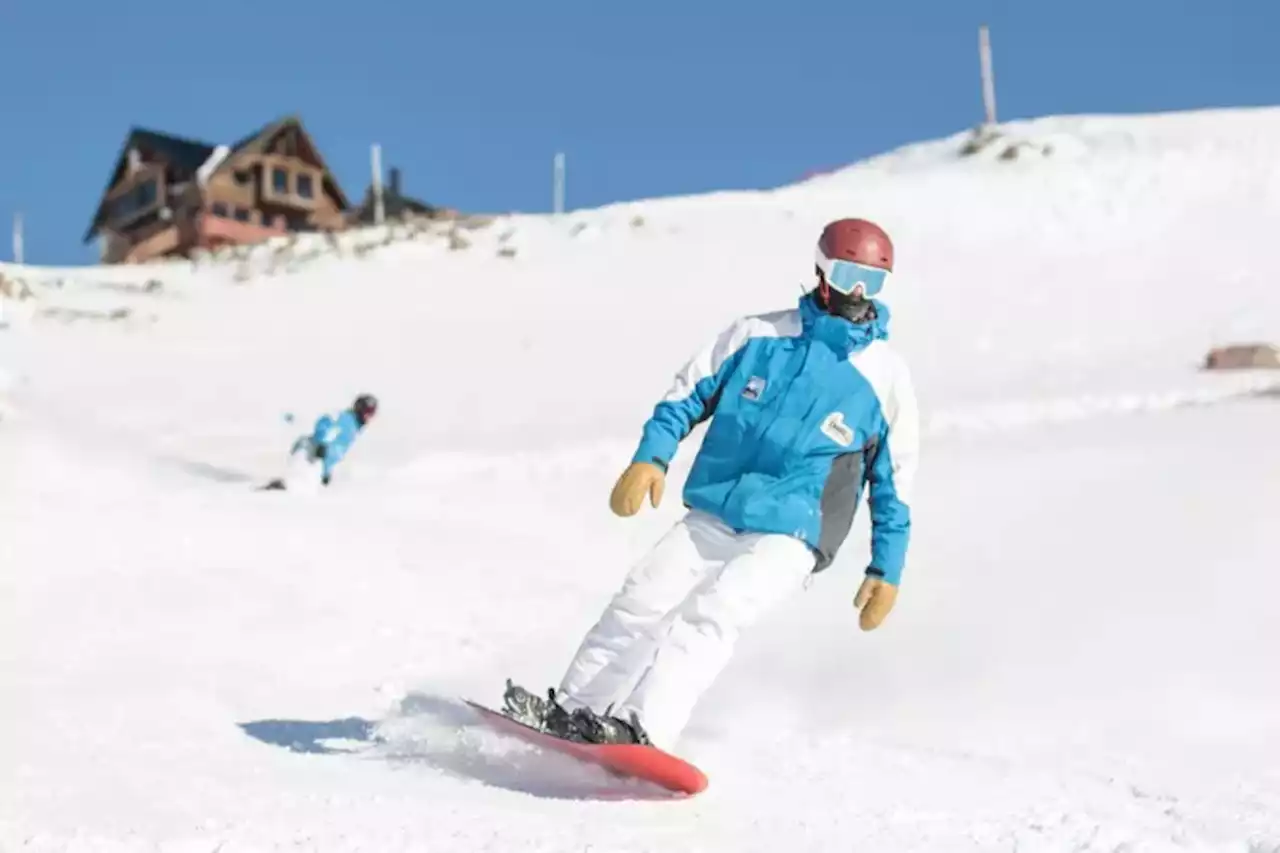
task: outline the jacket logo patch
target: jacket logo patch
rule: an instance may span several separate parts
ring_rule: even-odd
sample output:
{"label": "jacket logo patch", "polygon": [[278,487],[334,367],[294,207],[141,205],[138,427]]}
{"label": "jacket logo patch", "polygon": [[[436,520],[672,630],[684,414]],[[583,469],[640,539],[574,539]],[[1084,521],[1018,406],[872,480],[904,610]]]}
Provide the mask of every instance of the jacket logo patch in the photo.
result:
{"label": "jacket logo patch", "polygon": [[758,400],[763,393],[766,385],[766,380],[758,376],[752,376],[747,382],[742,395],[745,398],[751,400]]}
{"label": "jacket logo patch", "polygon": [[842,412],[836,411],[828,415],[824,420],[821,426],[821,431],[838,444],[845,447],[851,446],[854,439],[853,430],[845,424]]}

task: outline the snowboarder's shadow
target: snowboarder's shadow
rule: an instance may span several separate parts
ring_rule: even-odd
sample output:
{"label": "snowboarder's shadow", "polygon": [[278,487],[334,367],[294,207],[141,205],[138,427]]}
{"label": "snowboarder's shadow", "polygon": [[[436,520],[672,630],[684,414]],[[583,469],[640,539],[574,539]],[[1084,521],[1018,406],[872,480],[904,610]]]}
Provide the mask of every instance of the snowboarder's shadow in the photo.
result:
{"label": "snowboarder's shadow", "polygon": [[278,719],[269,719],[237,724],[245,733],[262,742],[285,748],[293,752],[308,754],[333,754],[358,752],[372,742],[375,723],[355,717],[326,721],[309,721]]}
{"label": "snowboarder's shadow", "polygon": [[177,468],[190,475],[218,483],[229,484],[249,483],[253,481],[253,477],[245,472],[230,468],[216,465],[207,462],[185,459],[178,457],[163,457],[161,461]]}
{"label": "snowboarder's shadow", "polygon": [[401,768],[424,766],[464,780],[549,799],[600,800],[658,800],[672,798],[672,793],[645,781],[620,778],[603,769],[532,745],[488,728],[471,709],[452,699],[415,692],[402,699],[396,712],[377,722],[355,717],[323,721],[269,719],[238,724],[249,737],[299,753],[353,755],[365,760],[379,760]]}

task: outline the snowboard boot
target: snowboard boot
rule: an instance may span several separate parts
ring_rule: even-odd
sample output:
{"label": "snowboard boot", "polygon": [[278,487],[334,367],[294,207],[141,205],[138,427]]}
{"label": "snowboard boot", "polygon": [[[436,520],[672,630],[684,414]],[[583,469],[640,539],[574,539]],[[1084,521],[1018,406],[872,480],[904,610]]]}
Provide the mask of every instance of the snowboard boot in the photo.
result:
{"label": "snowboard boot", "polygon": [[518,722],[557,737],[581,742],[585,739],[579,734],[573,724],[572,715],[556,701],[554,688],[550,688],[545,699],[530,692],[507,679],[505,692],[503,713]]}
{"label": "snowboard boot", "polygon": [[584,741],[595,744],[628,744],[651,745],[650,740],[633,710],[628,721],[610,714],[612,706],[602,715],[598,715],[587,708],[574,709],[571,716],[573,727]]}

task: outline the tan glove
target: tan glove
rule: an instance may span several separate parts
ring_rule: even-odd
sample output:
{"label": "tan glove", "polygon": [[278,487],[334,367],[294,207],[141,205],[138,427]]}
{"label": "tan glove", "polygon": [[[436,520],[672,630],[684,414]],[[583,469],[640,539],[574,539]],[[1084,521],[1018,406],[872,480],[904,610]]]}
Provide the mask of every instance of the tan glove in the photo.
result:
{"label": "tan glove", "polygon": [[868,632],[879,626],[893,608],[898,591],[896,586],[876,577],[867,576],[862,583],[854,599],[854,606],[861,611],[859,622],[861,629]]}
{"label": "tan glove", "polygon": [[659,505],[665,488],[665,473],[656,465],[646,462],[632,462],[617,481],[610,497],[610,507],[617,516],[629,517],[638,512],[647,493],[654,508]]}

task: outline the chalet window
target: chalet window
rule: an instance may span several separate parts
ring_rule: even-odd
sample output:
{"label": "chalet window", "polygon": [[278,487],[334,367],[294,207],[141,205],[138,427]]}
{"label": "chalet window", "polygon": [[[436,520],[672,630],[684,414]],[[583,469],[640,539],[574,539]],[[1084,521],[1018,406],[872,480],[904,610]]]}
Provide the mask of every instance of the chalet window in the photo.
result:
{"label": "chalet window", "polygon": [[157,199],[157,182],[153,179],[145,182],[139,185],[136,190],[139,208],[143,208],[151,205],[155,203]]}
{"label": "chalet window", "polygon": [[137,185],[111,200],[108,204],[109,218],[116,221],[129,219],[155,205],[158,199],[158,188],[156,179],[152,178]]}
{"label": "chalet window", "polygon": [[236,170],[233,174],[234,180],[237,185],[244,186],[251,184],[252,180],[252,174],[250,171],[241,169],[242,170]]}
{"label": "chalet window", "polygon": [[307,199],[312,199],[314,195],[313,177],[308,174],[299,174],[297,177],[297,195],[302,198]]}
{"label": "chalet window", "polygon": [[241,207],[236,207],[234,210],[234,217],[236,221],[248,223],[250,220],[250,212],[248,209]]}
{"label": "chalet window", "polygon": [[215,216],[226,218],[229,216],[229,211],[227,205],[222,202],[215,202],[212,206],[212,211]]}
{"label": "chalet window", "polygon": [[279,167],[272,168],[272,182],[273,192],[280,194],[288,194],[289,190],[289,174],[287,170]]}

